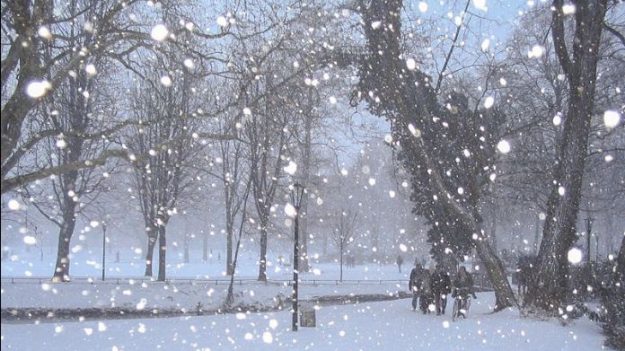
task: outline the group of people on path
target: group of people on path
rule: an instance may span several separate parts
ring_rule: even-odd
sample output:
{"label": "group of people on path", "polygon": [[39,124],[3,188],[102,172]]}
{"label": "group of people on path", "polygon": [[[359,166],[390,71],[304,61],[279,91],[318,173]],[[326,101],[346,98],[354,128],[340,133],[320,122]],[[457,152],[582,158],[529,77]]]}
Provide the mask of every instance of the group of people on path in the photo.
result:
{"label": "group of people on path", "polygon": [[[412,310],[416,311],[418,302],[419,308],[424,315],[436,311],[437,315],[445,314],[445,310],[447,303],[447,296],[450,292],[454,298],[458,296],[465,300],[471,295],[476,298],[473,286],[473,280],[470,274],[466,271],[465,267],[461,266],[452,283],[448,273],[440,266],[432,265],[429,270],[423,268],[420,263],[415,262],[415,266],[410,273],[409,288],[413,294],[412,303]],[[431,310],[430,306],[435,306]]]}

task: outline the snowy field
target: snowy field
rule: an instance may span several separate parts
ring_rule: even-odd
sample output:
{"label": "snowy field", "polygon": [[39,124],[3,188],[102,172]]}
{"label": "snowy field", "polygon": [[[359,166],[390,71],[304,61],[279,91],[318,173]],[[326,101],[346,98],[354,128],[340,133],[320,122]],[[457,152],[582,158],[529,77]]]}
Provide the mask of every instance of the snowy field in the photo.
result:
{"label": "snowy field", "polygon": [[437,350],[603,350],[603,339],[599,326],[585,319],[577,320],[563,327],[557,322],[521,318],[517,311],[511,310],[493,314],[489,313],[494,297],[492,293],[480,293],[473,305],[468,319],[452,322],[448,311],[446,316],[424,315],[410,311],[410,299],[339,306],[321,306],[317,312],[317,328],[302,328],[296,333],[290,332],[291,316],[290,312],[233,314],[211,316],[45,323],[37,324],[4,324],[2,328],[2,350],[9,350],[254,350]]}
{"label": "snowy field", "polygon": [[[201,262],[201,252],[191,251],[191,261],[185,264],[180,254],[168,255],[167,278],[174,278],[225,279],[225,256],[212,255],[207,262]],[[1,264],[1,274],[3,278],[14,277],[51,277],[54,270],[55,256],[46,251],[43,262],[35,249],[29,252],[20,252],[11,255]],[[353,268],[344,267],[343,278],[362,280],[396,279],[407,280],[409,275],[413,258],[405,257],[406,262],[402,267],[402,273],[399,273],[396,265],[379,265],[371,263],[364,265],[357,265]],[[122,252],[120,263],[115,262],[111,254],[107,255],[106,268],[106,278],[127,277],[143,278],[145,266],[145,260],[142,254],[126,250]],[[94,279],[101,279],[101,257],[99,252],[87,251],[81,251],[70,255],[70,276],[75,277],[90,277]],[[339,279],[339,264],[334,262],[316,262],[311,258],[311,272],[302,272],[302,279],[326,279],[335,280]],[[277,254],[268,253],[267,276],[271,279],[292,279],[292,270],[290,266],[285,266],[278,263],[281,256],[285,261],[289,262],[291,253]],[[258,251],[241,253],[237,267],[236,277],[244,279],[255,279],[258,275]],[[155,262],[154,275],[158,274],[158,268]]]}
{"label": "snowy field", "polygon": [[[143,276],[142,258],[138,256],[129,261],[118,263],[107,263],[107,281],[101,282],[101,267],[90,255],[77,255],[73,258],[71,270],[73,281],[69,283],[52,283],[50,279],[53,262],[39,262],[31,255],[23,253],[2,264],[2,279],[1,300],[2,308],[66,308],[111,307],[134,308],[138,306],[147,310],[155,308],[195,310],[200,303],[203,309],[216,309],[224,302],[229,278],[225,276],[223,260],[212,259],[208,262],[183,263],[174,261],[168,268],[168,278],[172,280],[167,283],[151,281]],[[407,291],[408,267],[404,266],[402,274],[395,265],[358,265],[352,268],[344,268],[343,283],[337,282],[340,276],[338,263],[313,263],[312,271],[300,274],[301,283],[300,294],[301,299],[309,299],[319,296],[361,294],[395,294],[399,291]],[[236,303],[275,306],[277,302],[274,298],[278,296],[290,296],[291,290],[289,284],[292,278],[292,268],[271,262],[268,268],[269,283],[261,283],[256,280],[258,267],[253,253],[242,256],[237,272],[235,285]]]}

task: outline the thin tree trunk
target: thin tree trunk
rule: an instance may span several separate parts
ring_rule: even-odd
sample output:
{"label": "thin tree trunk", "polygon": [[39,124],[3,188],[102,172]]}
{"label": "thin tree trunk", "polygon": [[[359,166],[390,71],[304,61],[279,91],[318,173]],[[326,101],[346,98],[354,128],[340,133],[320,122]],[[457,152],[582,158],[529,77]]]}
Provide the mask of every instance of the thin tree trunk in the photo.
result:
{"label": "thin tree trunk", "polygon": [[[233,254],[233,219],[230,213],[227,215],[226,232],[227,237],[226,250],[227,248],[226,257],[226,275],[234,275]],[[227,212],[231,211],[227,209]]]}
{"label": "thin tree trunk", "polygon": [[165,281],[166,277],[166,253],[167,249],[166,236],[166,229],[164,225],[159,226],[158,230],[159,236],[158,234],[159,248],[159,262],[158,281]]}
{"label": "thin tree trunk", "polygon": [[497,232],[496,234],[497,228],[498,214],[497,207],[494,200],[493,200],[491,204],[492,214],[491,221],[490,236],[492,248],[494,252],[497,252]]}
{"label": "thin tree trunk", "polygon": [[145,271],[144,275],[147,277],[152,277],[153,275],[153,257],[154,249],[157,239],[157,234],[153,235],[149,235],[148,238],[148,247],[147,245],[145,264],[146,264]]}
{"label": "thin tree trunk", "polygon": [[344,251],[343,244],[341,241],[340,250],[340,280],[342,283],[343,279],[343,255]]}
{"label": "thin tree trunk", "polygon": [[267,280],[266,268],[267,260],[267,243],[268,239],[267,235],[267,227],[269,219],[264,215],[266,214],[262,212],[260,222],[261,222],[260,235],[260,248],[259,267],[259,271],[258,280],[266,282]]}

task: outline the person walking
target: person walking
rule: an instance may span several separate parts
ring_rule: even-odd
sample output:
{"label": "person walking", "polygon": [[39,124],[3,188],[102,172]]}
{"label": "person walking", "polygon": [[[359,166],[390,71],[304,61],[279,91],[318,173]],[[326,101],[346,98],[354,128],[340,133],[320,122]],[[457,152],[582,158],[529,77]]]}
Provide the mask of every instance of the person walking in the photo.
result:
{"label": "person walking", "polygon": [[471,274],[467,272],[465,267],[461,266],[458,271],[454,279],[452,297],[458,299],[458,315],[453,318],[458,317],[461,315],[466,318],[466,314],[468,309],[467,304],[469,296],[470,294],[475,300],[477,297],[474,291],[474,282]]}
{"label": "person walking", "polygon": [[[431,272],[428,270],[423,270],[422,272],[421,279],[417,281],[417,284],[419,292],[419,307],[423,314],[431,313],[429,307],[433,302],[433,298],[431,286]],[[429,269],[433,272],[433,267]]]}
{"label": "person walking", "polygon": [[412,310],[416,312],[418,299],[419,298],[420,290],[419,284],[422,278],[423,274],[423,268],[419,262],[415,260],[415,267],[411,271],[409,281],[409,290],[413,293],[412,302]]}
{"label": "person walking", "polygon": [[445,314],[445,310],[447,302],[447,296],[451,291],[451,283],[450,278],[448,273],[444,271],[442,267],[438,266],[435,270],[435,272],[432,276],[431,281],[432,291],[435,302],[437,315]]}
{"label": "person walking", "polygon": [[396,261],[396,263],[398,266],[399,273],[401,273],[401,267],[403,263],[403,257],[400,255],[398,255]]}

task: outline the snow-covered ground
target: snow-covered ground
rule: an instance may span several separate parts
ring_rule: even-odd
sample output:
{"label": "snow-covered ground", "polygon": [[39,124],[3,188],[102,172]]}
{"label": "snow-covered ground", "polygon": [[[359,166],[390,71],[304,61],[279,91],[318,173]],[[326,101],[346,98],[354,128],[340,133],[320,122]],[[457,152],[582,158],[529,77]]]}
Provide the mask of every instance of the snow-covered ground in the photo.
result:
{"label": "snow-covered ground", "polygon": [[[54,283],[50,281],[52,262],[41,264],[29,255],[23,253],[2,264],[2,277],[1,302],[2,308],[69,308],[112,307],[154,309],[176,309],[195,310],[200,303],[203,309],[216,309],[224,302],[226,294],[228,278],[225,274],[223,260],[212,259],[208,262],[183,263],[174,261],[168,268],[168,276],[173,281],[166,283],[146,280],[142,275],[144,268],[140,256],[126,262],[107,264],[107,281],[101,282],[100,265],[93,264],[94,258],[87,255],[76,255],[72,261],[71,273],[74,280],[70,283]],[[407,291],[408,267],[404,266],[402,274],[395,265],[358,265],[352,268],[344,268],[343,283],[336,282],[340,276],[338,263],[315,263],[311,272],[301,273],[300,299],[308,299],[318,296],[360,294],[395,294],[399,291]],[[235,289],[236,303],[276,306],[277,302],[274,298],[279,295],[290,296],[291,290],[292,268],[271,262],[268,270],[269,284],[256,281],[258,270],[254,254],[242,255],[237,271]]]}
{"label": "snow-covered ground", "polygon": [[[296,334],[290,331],[291,315],[288,309],[278,312],[259,312],[232,314],[141,319],[69,320],[16,324],[9,322],[2,325],[2,350],[152,350],[156,349],[173,350],[387,350],[391,349],[470,350],[601,350],[603,339],[599,325],[585,319],[573,321],[564,327],[554,320],[543,321],[520,317],[519,311],[509,310],[491,315],[494,299],[493,293],[480,293],[473,305],[469,319],[452,322],[448,311],[446,316],[423,315],[411,311],[410,299],[331,306],[317,306],[317,328],[301,328]],[[168,269],[169,283],[146,281],[141,275],[143,269],[140,256],[124,262],[107,264],[107,282],[99,281],[100,267],[96,259],[88,255],[77,255],[72,262],[73,281],[69,283],[53,283],[49,282],[51,262],[38,263],[35,258],[23,253],[2,263],[2,308],[108,308],[184,310],[193,312],[200,303],[203,310],[218,308],[224,301],[227,287],[223,270],[223,260],[212,259],[208,262],[181,263],[174,259]],[[336,283],[339,276],[338,264],[333,263],[313,263],[313,272],[301,274],[300,299],[311,299],[320,296],[363,294],[395,295],[399,291],[406,291],[409,265],[400,274],[395,265],[366,264],[344,270],[344,280],[358,280]],[[236,303],[269,307],[278,305],[277,296],[288,297],[292,290],[286,283],[292,276],[291,268],[274,263],[277,259],[273,257],[268,276],[274,281],[266,284],[255,281],[258,269],[253,253],[242,257],[236,279],[244,279],[235,285]]]}
{"label": "snow-covered ground", "polygon": [[494,297],[492,293],[481,293],[473,304],[469,319],[451,322],[448,311],[446,316],[424,315],[411,311],[409,299],[338,306],[323,306],[316,312],[317,328],[302,328],[295,333],[290,330],[291,315],[288,311],[264,313],[231,314],[211,316],[45,323],[37,324],[3,324],[2,329],[2,350],[199,350],[416,350],[420,349],[433,350],[601,350],[603,339],[599,326],[585,319],[577,320],[563,327],[558,322],[520,318],[518,311],[510,310],[494,314],[489,313]]}
{"label": "snow-covered ground", "polygon": [[[117,307],[133,309],[138,308],[148,310],[156,309],[194,311],[200,303],[202,309],[217,309],[225,300],[228,286],[226,282],[194,282],[190,281],[165,283],[159,282],[142,282],[131,280],[100,282],[75,281],[70,283],[55,283],[47,282],[18,283],[2,282],[1,301],[2,308],[112,308]],[[383,294],[394,295],[399,291],[407,291],[407,284],[370,282],[346,282],[338,284],[334,282],[325,282],[317,284],[307,282],[300,285],[299,293],[300,299],[312,299],[319,296],[359,294]],[[277,306],[278,300],[273,298],[281,295],[282,299],[291,295],[291,287],[285,283],[262,283],[255,281],[235,283],[234,290],[237,304]]]}

